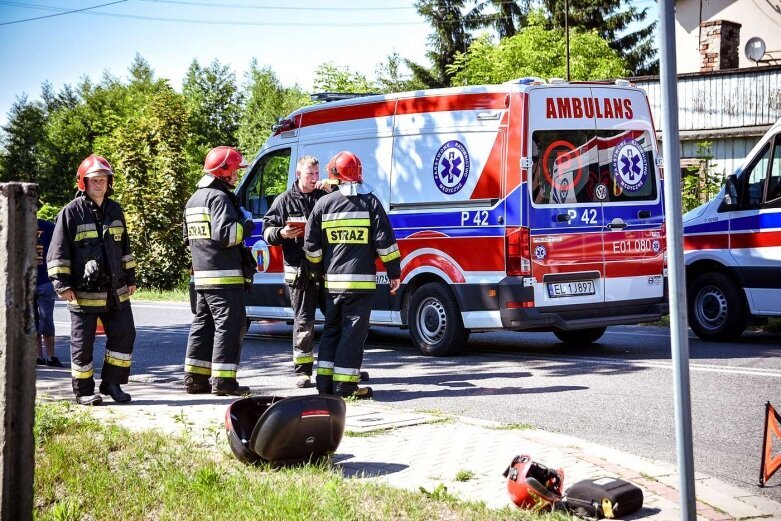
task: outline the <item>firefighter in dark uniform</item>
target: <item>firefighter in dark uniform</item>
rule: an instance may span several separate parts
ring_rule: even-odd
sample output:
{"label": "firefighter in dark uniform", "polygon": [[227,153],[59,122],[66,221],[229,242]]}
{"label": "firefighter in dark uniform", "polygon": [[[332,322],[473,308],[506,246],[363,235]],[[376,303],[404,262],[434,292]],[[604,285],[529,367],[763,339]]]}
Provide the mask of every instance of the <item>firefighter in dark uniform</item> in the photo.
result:
{"label": "firefighter in dark uniform", "polygon": [[316,383],[320,394],[335,394],[343,397],[368,398],[373,395],[370,387],[358,388],[365,340],[367,336],[373,296],[376,289],[376,269],[375,260],[378,256],[385,266],[389,280],[390,295],[395,294],[400,284],[400,253],[390,221],[380,202],[372,193],[372,187],[363,182],[361,161],[352,152],[339,152],[327,165],[329,180],[338,186],[337,190],[319,200],[315,205],[306,228],[304,250],[314,272],[324,273],[327,296],[327,311],[319,348]]}
{"label": "firefighter in dark uniform", "polygon": [[[107,159],[97,155],[91,155],[78,166],[77,177],[78,193],[76,198],[63,208],[58,215],[47,259],[48,274],[59,297],[67,301],[71,316],[71,365],[72,385],[78,404],[95,405],[102,403],[102,394],[111,396],[115,402],[123,403],[131,401],[131,396],[123,391],[119,385],[128,382],[136,332],[129,298],[136,291],[135,260],[131,252],[124,215],[119,204],[108,197],[112,194],[113,170]],[[98,319],[102,321],[107,339],[99,389],[101,394],[95,393],[93,350]]]}
{"label": "firefighter in dark uniform", "polygon": [[211,392],[220,396],[249,394],[250,388],[239,385],[236,377],[246,325],[246,289],[251,288],[254,264],[247,260],[252,256],[242,242],[254,227],[251,214],[240,207],[238,198],[232,191],[236,184],[239,170],[248,166],[239,152],[231,147],[221,146],[211,150],[206,157],[203,170],[205,174],[197,184],[197,188],[186,204],[184,215],[184,239],[191,249],[194,287],[196,294],[196,314],[191,325],[185,360],[185,390],[191,394]]}
{"label": "firefighter in dark uniform", "polygon": [[[286,191],[275,198],[270,208],[264,217],[263,237],[269,245],[282,246],[285,282],[288,286],[292,308],[294,313],[293,338],[293,361],[297,388],[312,387],[311,378],[313,363],[315,313],[318,305],[325,316],[325,292],[318,279],[310,277],[310,270],[303,251],[304,225],[317,201],[331,191],[331,185],[319,179],[319,161],[311,156],[303,156],[298,161],[296,167],[296,182]],[[301,225],[289,224],[298,220]]]}

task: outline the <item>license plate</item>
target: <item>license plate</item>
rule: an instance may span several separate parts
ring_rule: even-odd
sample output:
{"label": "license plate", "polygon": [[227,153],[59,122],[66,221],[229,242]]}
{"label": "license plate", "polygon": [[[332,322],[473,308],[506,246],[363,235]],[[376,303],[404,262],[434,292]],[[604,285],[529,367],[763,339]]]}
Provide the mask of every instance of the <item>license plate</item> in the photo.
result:
{"label": "license plate", "polygon": [[587,281],[575,281],[556,283],[548,283],[547,285],[549,297],[553,298],[573,296],[590,295],[595,295],[595,288],[594,283],[591,279]]}

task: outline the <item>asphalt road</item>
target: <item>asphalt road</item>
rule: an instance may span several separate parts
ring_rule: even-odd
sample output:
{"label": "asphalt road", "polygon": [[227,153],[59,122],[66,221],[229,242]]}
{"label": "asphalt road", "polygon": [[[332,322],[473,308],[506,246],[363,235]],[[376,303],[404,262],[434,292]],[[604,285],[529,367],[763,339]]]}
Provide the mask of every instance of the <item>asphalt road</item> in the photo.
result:
{"label": "asphalt road", "polygon": [[[370,372],[377,402],[402,409],[437,411],[560,432],[643,456],[675,463],[676,455],[673,376],[668,330],[655,326],[611,327],[598,344],[565,348],[551,333],[473,333],[468,350],[458,356],[447,358],[424,357],[411,345],[406,332],[388,328],[372,328],[367,344],[363,367]],[[775,475],[767,488],[757,489],[763,428],[764,402],[769,400],[781,410],[781,335],[751,333],[730,344],[706,344],[692,336],[690,343],[690,370],[695,470],[728,481],[781,501],[781,481]],[[192,316],[187,305],[133,303],[138,333],[133,370],[134,377],[162,381],[180,381],[189,322]],[[293,386],[289,324],[253,323],[245,343],[239,380],[262,394],[290,395],[302,392]],[[67,353],[68,313],[59,303],[54,314],[58,332],[57,349],[60,355]],[[774,452],[781,451],[780,439]]]}

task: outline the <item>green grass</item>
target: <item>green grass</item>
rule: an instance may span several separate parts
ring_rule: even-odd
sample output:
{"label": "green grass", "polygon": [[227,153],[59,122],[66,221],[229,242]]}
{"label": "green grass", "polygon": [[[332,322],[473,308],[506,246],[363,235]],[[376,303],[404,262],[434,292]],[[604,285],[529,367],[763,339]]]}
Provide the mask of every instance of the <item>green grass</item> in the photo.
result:
{"label": "green grass", "polygon": [[189,302],[189,294],[187,288],[183,289],[179,288],[172,290],[159,290],[139,288],[132,297],[133,300],[144,301],[162,301],[185,302]]}
{"label": "green grass", "polygon": [[514,423],[510,424],[502,424],[491,428],[497,430],[529,430],[537,428],[531,424],[521,423]]}
{"label": "green grass", "polygon": [[239,463],[228,450],[224,435],[218,448],[199,445],[185,435],[174,436],[151,431],[133,432],[105,421],[97,422],[89,411],[58,402],[38,404],[36,415],[36,453],[34,507],[34,519],[63,521],[120,519],[124,521],[145,520],[261,519],[288,520],[376,520],[380,519],[435,520],[561,520],[573,518],[559,514],[539,515],[513,508],[493,510],[480,503],[459,501],[444,486],[432,491],[413,492],[363,480],[347,479],[327,463],[275,470],[265,466],[251,467]]}
{"label": "green grass", "polygon": [[456,472],[455,481],[464,482],[471,480],[475,475],[473,471],[462,469]]}

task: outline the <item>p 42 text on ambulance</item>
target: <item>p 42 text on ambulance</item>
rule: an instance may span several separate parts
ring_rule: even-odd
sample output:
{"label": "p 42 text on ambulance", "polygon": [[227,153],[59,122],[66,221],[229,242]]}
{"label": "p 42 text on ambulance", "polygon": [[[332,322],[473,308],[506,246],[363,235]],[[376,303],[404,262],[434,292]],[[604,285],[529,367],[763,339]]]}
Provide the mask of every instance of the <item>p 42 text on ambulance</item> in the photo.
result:
{"label": "p 42 text on ambulance", "polygon": [[771,128],[753,149],[735,173],[727,177],[724,187],[714,199],[684,215],[685,253],[689,326],[700,338],[709,341],[726,341],[735,339],[742,334],[750,318],[781,316],[781,118]]}
{"label": "p 42 text on ambulance", "polygon": [[[627,84],[593,83],[570,84],[520,80],[506,84],[370,96],[325,103],[297,110],[279,125],[257,156],[239,188],[239,197],[259,223],[274,197],[295,181],[295,165],[299,156],[312,155],[324,163],[340,150],[351,150],[362,159],[364,179],[372,185],[389,214],[402,255],[401,289],[394,297],[389,294],[387,276],[379,261],[372,324],[408,328],[415,345],[425,354],[446,356],[465,344],[470,332],[497,330],[553,331],[561,341],[577,344],[597,341],[610,325],[658,321],[666,310],[664,213],[660,172],[657,167],[657,149],[648,102],[644,92]],[[292,319],[284,284],[281,250],[264,242],[259,225],[247,241],[259,262],[247,314],[254,319]]]}

